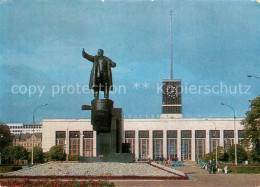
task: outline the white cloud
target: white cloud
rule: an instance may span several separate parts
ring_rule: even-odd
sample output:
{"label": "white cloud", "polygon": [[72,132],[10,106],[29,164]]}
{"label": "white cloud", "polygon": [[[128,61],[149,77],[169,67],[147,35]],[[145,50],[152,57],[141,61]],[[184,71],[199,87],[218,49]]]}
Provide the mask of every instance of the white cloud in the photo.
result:
{"label": "white cloud", "polygon": [[256,2],[260,3],[260,0],[251,0],[252,2]]}

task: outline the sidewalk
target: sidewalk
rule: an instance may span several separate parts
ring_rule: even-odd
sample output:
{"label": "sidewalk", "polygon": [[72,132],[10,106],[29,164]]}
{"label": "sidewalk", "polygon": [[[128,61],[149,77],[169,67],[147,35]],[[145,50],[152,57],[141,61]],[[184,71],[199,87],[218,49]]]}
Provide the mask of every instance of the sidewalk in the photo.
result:
{"label": "sidewalk", "polygon": [[197,166],[196,162],[187,162],[186,161],[185,166],[179,167],[172,167],[174,168],[181,171],[185,172],[190,178],[191,179],[186,181],[182,180],[164,180],[150,181],[148,180],[144,181],[138,180],[140,181],[113,181],[119,186],[210,186],[208,187],[215,186],[221,186],[225,187],[227,186],[244,187],[251,186],[256,187],[260,187],[260,174],[233,174],[231,173],[227,174],[219,173],[213,174],[209,174],[207,170],[203,169],[201,169]]}

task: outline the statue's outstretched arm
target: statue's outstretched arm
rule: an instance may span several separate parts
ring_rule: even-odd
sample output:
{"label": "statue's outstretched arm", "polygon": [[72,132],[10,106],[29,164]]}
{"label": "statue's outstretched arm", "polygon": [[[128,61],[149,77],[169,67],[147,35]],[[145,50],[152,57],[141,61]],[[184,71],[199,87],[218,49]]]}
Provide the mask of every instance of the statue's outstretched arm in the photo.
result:
{"label": "statue's outstretched arm", "polygon": [[94,62],[94,57],[90,55],[85,52],[84,47],[82,51],[82,56],[88,60],[92,62]]}
{"label": "statue's outstretched arm", "polygon": [[111,60],[111,59],[106,57],[107,60],[110,66],[114,68],[115,66],[116,68],[116,63]]}
{"label": "statue's outstretched arm", "polygon": [[112,61],[111,62],[111,67],[114,67],[112,68],[116,67],[116,63]]}

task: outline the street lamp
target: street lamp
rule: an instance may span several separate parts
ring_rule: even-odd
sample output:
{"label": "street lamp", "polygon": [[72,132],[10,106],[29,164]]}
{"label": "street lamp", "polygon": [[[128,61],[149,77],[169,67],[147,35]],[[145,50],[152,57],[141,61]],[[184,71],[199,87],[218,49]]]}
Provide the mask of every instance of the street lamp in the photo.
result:
{"label": "street lamp", "polygon": [[[2,164],[1,153],[0,151],[0,166]],[[5,136],[2,134],[0,134],[0,138],[3,138]]]}
{"label": "street lamp", "polygon": [[235,112],[234,108],[226,104],[222,103],[220,104],[223,105],[232,109],[233,113],[234,123],[234,137],[235,141],[234,139],[235,149],[235,165],[237,165],[237,154],[236,139],[236,128],[235,121],[236,117],[235,116]]}
{"label": "street lamp", "polygon": [[259,77],[252,75],[249,74],[246,76],[251,78],[252,77],[258,79],[260,79],[260,77]]}
{"label": "street lamp", "polygon": [[[42,105],[41,105],[35,108],[33,114],[33,135],[34,135],[34,131],[35,117],[35,113],[38,108],[45,106],[49,105],[48,104],[44,104]],[[35,164],[33,163],[34,155],[34,137],[32,139],[32,154],[31,165]]]}
{"label": "street lamp", "polygon": [[[218,148],[218,143],[216,143],[216,157],[215,155],[216,159],[216,166],[217,168],[218,159],[217,161],[218,157],[217,156],[218,152],[217,154]],[[216,137],[216,133],[217,135],[216,128],[216,123],[215,122],[208,119],[205,120],[208,121],[212,122],[215,126],[215,139]],[[218,142],[218,141],[217,140],[217,142]]]}

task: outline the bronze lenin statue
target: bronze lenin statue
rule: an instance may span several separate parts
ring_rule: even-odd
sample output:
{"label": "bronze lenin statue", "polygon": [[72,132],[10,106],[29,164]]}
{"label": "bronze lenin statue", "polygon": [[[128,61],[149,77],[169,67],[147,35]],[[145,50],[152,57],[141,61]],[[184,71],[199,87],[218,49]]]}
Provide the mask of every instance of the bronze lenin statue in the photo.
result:
{"label": "bronze lenin statue", "polygon": [[99,49],[98,51],[98,55],[94,56],[87,54],[83,48],[82,52],[82,56],[93,63],[93,67],[91,72],[89,86],[90,89],[94,89],[94,95],[95,99],[99,99],[99,91],[104,91],[104,96],[107,100],[109,97],[109,91],[113,89],[112,78],[112,74],[111,67],[116,67],[116,63],[112,61],[112,60],[105,56],[103,56],[104,52],[103,49]]}

